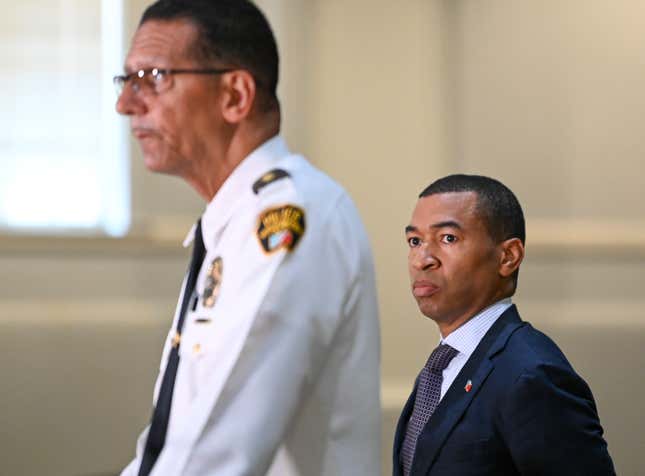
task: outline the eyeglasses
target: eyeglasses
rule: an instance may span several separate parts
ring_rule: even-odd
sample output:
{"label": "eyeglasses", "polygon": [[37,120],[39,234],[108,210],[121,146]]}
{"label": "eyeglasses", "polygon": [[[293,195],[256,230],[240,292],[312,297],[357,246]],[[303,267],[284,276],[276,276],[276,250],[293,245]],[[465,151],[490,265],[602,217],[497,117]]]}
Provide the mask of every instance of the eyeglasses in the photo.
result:
{"label": "eyeglasses", "polygon": [[127,74],[114,76],[113,81],[116,90],[117,96],[121,95],[127,83],[131,83],[132,90],[137,94],[141,91],[148,92],[161,93],[171,88],[173,84],[173,76],[177,74],[185,74],[214,75],[227,73],[233,71],[233,69],[172,69],[150,68],[148,69],[143,69]]}

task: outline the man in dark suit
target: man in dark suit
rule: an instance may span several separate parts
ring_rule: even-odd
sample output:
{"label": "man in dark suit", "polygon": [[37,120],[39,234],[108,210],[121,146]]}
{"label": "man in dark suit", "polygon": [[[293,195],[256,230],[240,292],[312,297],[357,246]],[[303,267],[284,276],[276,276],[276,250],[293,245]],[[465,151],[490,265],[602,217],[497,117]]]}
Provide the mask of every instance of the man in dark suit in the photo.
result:
{"label": "man in dark suit", "polygon": [[440,344],[432,353],[418,377],[413,391],[404,408],[397,427],[394,444],[394,476],[485,475],[615,475],[591,391],[553,341],[521,319],[510,298],[516,290],[519,268],[524,256],[525,229],[523,212],[514,194],[498,181],[482,176],[452,175],[435,181],[421,193],[405,235],[410,248],[408,262],[413,294],[422,313],[437,323],[441,336]]}

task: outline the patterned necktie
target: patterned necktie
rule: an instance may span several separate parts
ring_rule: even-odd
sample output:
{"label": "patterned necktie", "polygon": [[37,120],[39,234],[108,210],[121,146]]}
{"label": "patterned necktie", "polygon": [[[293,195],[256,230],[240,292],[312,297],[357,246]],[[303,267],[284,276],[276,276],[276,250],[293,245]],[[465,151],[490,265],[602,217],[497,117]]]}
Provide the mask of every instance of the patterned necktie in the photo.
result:
{"label": "patterned necktie", "polygon": [[408,423],[404,440],[401,449],[401,460],[405,476],[409,475],[416,447],[418,437],[439,403],[443,378],[442,373],[454,357],[458,354],[457,350],[446,344],[442,344],[433,350],[419,376],[415,400],[411,417]]}
{"label": "patterned necktie", "polygon": [[152,469],[164,445],[171,408],[174,385],[179,363],[179,353],[180,337],[187,309],[194,290],[197,279],[205,254],[205,247],[202,236],[200,219],[196,226],[192,257],[184,290],[183,298],[176,328],[176,336],[171,349],[153,415],[139,472],[139,476],[147,476]]}

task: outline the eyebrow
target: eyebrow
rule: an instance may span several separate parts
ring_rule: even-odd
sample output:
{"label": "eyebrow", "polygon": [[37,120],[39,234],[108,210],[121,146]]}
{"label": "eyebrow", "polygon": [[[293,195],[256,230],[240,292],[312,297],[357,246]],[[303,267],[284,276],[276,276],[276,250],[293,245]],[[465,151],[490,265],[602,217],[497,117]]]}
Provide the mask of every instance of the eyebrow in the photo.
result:
{"label": "eyebrow", "polygon": [[[463,228],[459,223],[453,220],[448,220],[436,223],[429,226],[433,229],[438,229],[446,227],[453,228],[458,230],[462,230]],[[405,234],[418,232],[420,230],[415,226],[409,225],[405,227]]]}
{"label": "eyebrow", "polygon": [[450,228],[454,228],[460,230],[462,229],[462,226],[457,222],[453,220],[446,220],[448,221],[443,221],[434,224],[430,227],[435,229],[447,227]]}

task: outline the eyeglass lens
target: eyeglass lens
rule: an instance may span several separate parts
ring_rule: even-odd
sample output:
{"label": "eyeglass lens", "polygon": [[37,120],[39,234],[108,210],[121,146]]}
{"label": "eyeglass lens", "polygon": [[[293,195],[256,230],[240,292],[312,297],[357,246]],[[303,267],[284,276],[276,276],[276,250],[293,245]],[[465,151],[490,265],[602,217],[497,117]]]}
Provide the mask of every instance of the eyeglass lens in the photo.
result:
{"label": "eyeglass lens", "polygon": [[147,70],[141,70],[125,75],[115,76],[113,79],[117,95],[121,95],[127,83],[131,83],[131,87],[135,93],[141,91],[153,91],[157,93],[163,92],[171,86],[172,76],[157,68]]}

